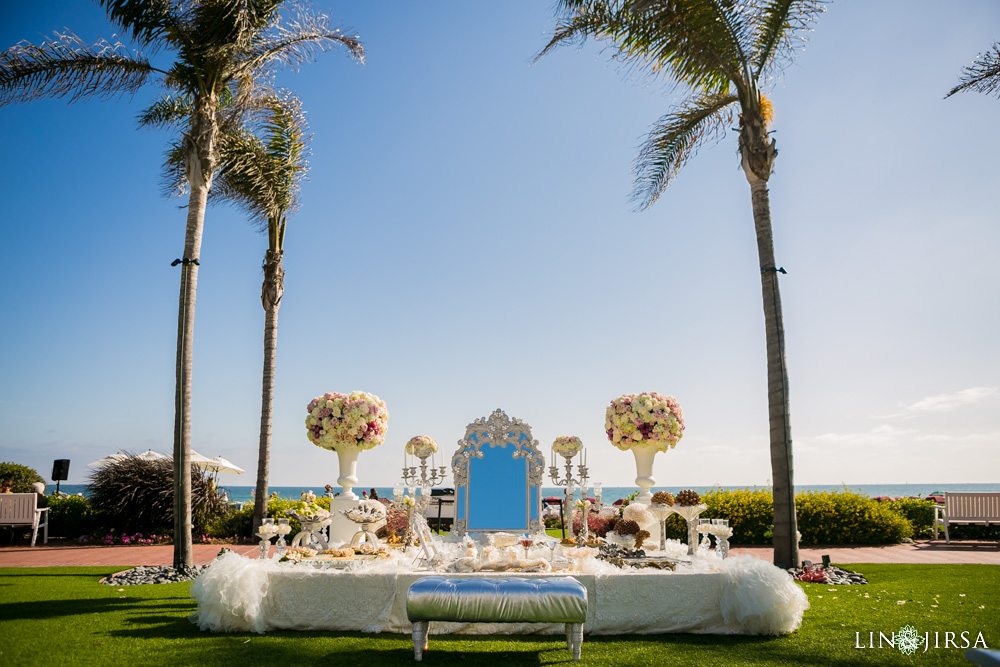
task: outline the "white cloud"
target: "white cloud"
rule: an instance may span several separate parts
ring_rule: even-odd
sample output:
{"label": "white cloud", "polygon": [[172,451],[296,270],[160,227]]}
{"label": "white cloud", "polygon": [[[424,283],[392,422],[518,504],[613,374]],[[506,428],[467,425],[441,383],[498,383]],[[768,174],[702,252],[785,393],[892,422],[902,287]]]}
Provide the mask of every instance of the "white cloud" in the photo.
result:
{"label": "white cloud", "polygon": [[825,433],[806,440],[821,446],[859,446],[864,447],[903,444],[902,437],[912,437],[919,432],[914,429],[902,429],[889,425],[882,424],[866,432],[850,433]]}
{"label": "white cloud", "polygon": [[883,419],[894,418],[910,418],[919,414],[937,412],[950,412],[967,405],[974,404],[986,400],[1000,397],[1000,387],[973,387],[949,394],[941,394],[925,398],[909,405],[903,406],[898,412],[878,417]]}

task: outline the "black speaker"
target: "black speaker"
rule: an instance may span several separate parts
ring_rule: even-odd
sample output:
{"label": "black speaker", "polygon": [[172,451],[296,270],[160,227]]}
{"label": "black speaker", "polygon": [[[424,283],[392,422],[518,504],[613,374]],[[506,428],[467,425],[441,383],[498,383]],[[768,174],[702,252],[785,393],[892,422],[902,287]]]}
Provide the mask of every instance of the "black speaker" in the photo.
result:
{"label": "black speaker", "polygon": [[64,459],[54,460],[54,463],[51,478],[52,481],[64,481],[68,479],[68,475],[70,463],[70,460]]}

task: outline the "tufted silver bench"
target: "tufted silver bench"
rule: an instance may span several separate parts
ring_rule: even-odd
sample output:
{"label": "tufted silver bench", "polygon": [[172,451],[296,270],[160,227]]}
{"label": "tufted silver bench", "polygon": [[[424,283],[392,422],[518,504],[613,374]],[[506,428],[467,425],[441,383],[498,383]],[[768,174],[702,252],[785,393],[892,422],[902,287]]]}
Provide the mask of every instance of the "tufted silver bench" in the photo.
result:
{"label": "tufted silver bench", "polygon": [[583,637],[583,627],[587,613],[587,588],[572,577],[532,578],[449,578],[430,576],[419,579],[411,585],[407,592],[406,605],[408,619],[412,624],[415,660],[420,661],[427,646],[428,625],[430,621],[443,621],[473,623],[565,623],[567,647],[572,650],[574,660],[580,660]]}

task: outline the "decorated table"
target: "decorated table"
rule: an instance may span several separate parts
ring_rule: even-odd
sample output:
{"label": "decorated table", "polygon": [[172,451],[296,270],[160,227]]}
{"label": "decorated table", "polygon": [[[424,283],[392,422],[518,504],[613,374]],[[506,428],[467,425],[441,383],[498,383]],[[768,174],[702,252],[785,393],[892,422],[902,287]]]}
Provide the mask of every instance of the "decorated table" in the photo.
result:
{"label": "decorated table", "polygon": [[[679,565],[676,571],[619,569],[601,561],[583,559],[583,572],[491,572],[488,576],[548,577],[568,574],[587,586],[590,603],[584,634],[714,633],[719,634],[779,635],[798,629],[809,602],[787,573],[764,561],[746,555],[722,559],[695,555],[689,563]],[[415,569],[407,558],[370,562],[367,566],[354,568],[324,567],[245,558],[229,552],[218,559],[192,585],[192,595],[199,605],[195,621],[202,630],[263,632],[280,629],[410,633],[405,606],[407,588],[416,580],[436,572]],[[489,634],[493,633],[556,634],[565,632],[562,624],[505,624],[500,628],[491,625],[431,622],[430,634]],[[456,578],[487,576],[483,573],[447,573]]]}
{"label": "decorated table", "polygon": [[[191,586],[199,609],[191,618],[204,631],[264,632],[277,629],[410,633],[405,603],[410,585],[424,577],[573,577],[587,589],[584,634],[697,633],[779,635],[797,630],[809,601],[785,570],[749,556],[726,557],[732,530],[724,519],[698,519],[707,508],[695,491],[651,494],[653,457],[674,447],[684,431],[683,415],[675,398],[654,393],[628,394],[615,399],[606,411],[606,431],[612,445],[635,456],[640,494],[612,525],[604,541],[590,539],[585,522],[579,541],[560,546],[544,533],[540,505],[545,462],[528,425],[499,411],[471,422],[451,459],[456,491],[456,513],[452,534],[445,540],[431,534],[415,497],[416,482],[422,484],[421,501],[429,496],[431,480],[443,476],[444,469],[427,477],[426,459],[438,450],[430,436],[416,436],[407,443],[406,453],[422,460],[419,480],[413,464],[403,470],[411,495],[395,499],[396,512],[405,507],[405,532],[384,545],[374,530],[388,515],[381,503],[353,495],[359,453],[383,442],[388,416],[384,403],[371,393],[325,394],[308,403],[307,434],[313,444],[338,453],[343,493],[326,511],[305,498],[294,511],[303,529],[286,551],[280,539],[281,561],[223,553]],[[430,634],[564,633],[564,623],[466,623],[428,619]],[[572,508],[575,483],[587,483],[586,457],[579,437],[559,436],[552,448],[566,459],[566,504]],[[665,539],[661,523],[673,512],[688,521],[688,544]],[[268,553],[269,541],[282,526],[261,525],[261,555]],[[581,510],[584,523],[592,507],[584,488]],[[716,538],[716,553],[710,553],[709,533]],[[698,527],[707,535],[696,549]],[[582,456],[574,477],[571,459]],[[438,618],[467,618],[460,614]]]}

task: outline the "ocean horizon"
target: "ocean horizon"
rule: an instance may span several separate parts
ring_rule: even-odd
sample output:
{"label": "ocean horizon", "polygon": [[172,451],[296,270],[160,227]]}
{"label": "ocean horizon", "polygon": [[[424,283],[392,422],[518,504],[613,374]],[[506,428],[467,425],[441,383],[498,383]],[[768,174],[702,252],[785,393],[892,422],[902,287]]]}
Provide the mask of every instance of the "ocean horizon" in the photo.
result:
{"label": "ocean horizon", "polygon": [[[933,484],[841,484],[819,485],[796,485],[796,493],[813,491],[818,492],[847,490],[872,497],[914,497],[923,498],[936,492],[1000,492],[1000,483],[965,483],[953,484],[943,483]],[[280,498],[298,499],[302,493],[311,490],[317,495],[322,495],[324,487],[308,486],[272,486],[268,488],[269,494],[277,493]],[[218,488],[226,491],[230,501],[243,502],[251,501],[254,485],[222,485]],[[651,491],[667,491],[674,493],[689,487],[701,493],[717,488],[730,489],[762,489],[771,487],[751,485],[718,485],[706,487],[693,486],[687,487],[654,487]],[[602,501],[607,504],[628,496],[637,490],[635,486],[603,487]],[[60,484],[60,491],[71,495],[82,494],[87,495],[85,484]],[[543,497],[561,496],[565,489],[558,487],[542,486]],[[392,487],[375,486],[379,496],[392,499]],[[355,492],[360,496],[362,491],[370,491],[371,487],[354,487]],[[52,493],[56,488],[54,484],[46,488],[46,493]],[[449,484],[434,488],[452,488]],[[334,492],[341,492],[340,487],[334,486]]]}

